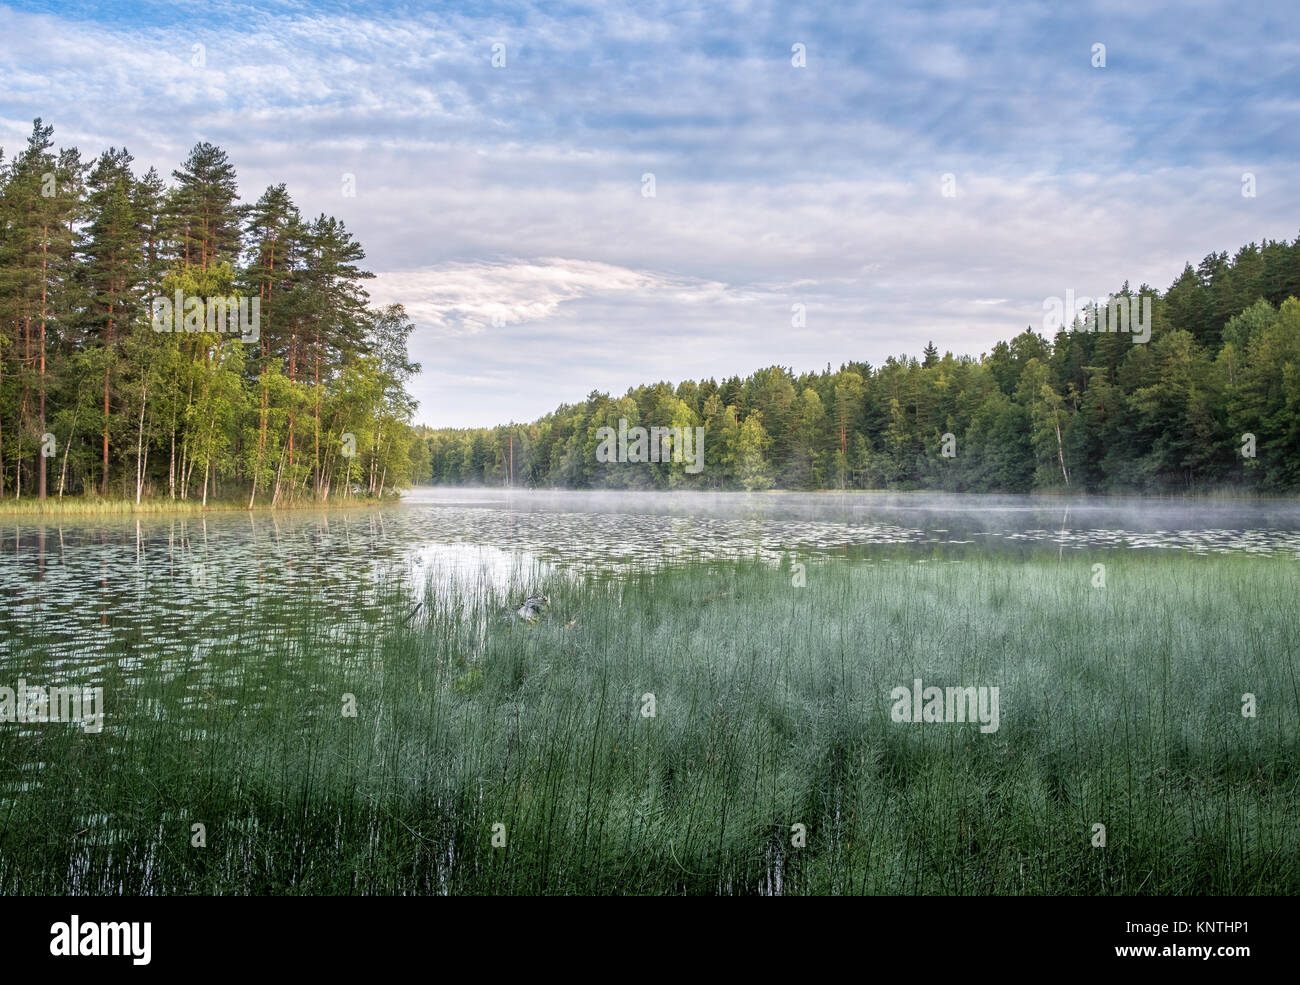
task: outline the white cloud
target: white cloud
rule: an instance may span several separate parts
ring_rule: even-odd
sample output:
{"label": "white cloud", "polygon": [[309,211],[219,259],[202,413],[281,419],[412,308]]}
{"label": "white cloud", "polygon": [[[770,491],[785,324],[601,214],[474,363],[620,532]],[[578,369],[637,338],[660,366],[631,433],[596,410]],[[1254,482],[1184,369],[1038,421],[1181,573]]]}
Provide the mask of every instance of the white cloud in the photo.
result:
{"label": "white cloud", "polygon": [[[776,3],[722,4],[703,10],[620,0],[563,16],[526,4],[502,14],[442,10],[335,13],[275,1],[255,9],[236,3],[170,8],[140,24],[0,8],[0,146],[17,150],[38,114],[88,157],[114,144],[167,175],[200,138],[222,144],[238,169],[245,199],[283,180],[306,216],[326,212],[343,218],[382,275],[368,285],[375,300],[403,302],[418,323],[413,345],[426,370],[415,386],[429,423],[482,424],[535,417],[563,401],[650,380],[729,375],[776,363],[802,370],[919,350],[931,338],[941,349],[977,353],[1041,320],[1041,300],[1070,288],[1110,291],[1126,280],[1166,288],[1187,260],[1254,240],[1295,236],[1300,207],[1294,43],[1229,10],[1215,21],[1213,59],[1194,48],[1207,28],[1119,3],[1107,17],[1108,69],[1092,70],[1073,15],[1040,3],[949,11],[825,9]],[[507,41],[509,67],[490,68],[490,41]],[[1259,198],[1240,197],[1241,170],[1257,174]],[[790,67],[789,45],[808,44],[808,69]],[[642,172],[656,172],[657,198],[640,197]],[[791,329],[790,305],[806,304],[808,327]],[[958,197],[941,197],[940,175],[956,174]],[[357,197],[341,197],[342,173],[357,175]],[[207,44],[207,66],[191,65],[191,43]]]}
{"label": "white cloud", "polygon": [[721,284],[638,271],[599,262],[559,258],[489,262],[451,262],[420,270],[380,274],[370,288],[371,297],[382,303],[400,303],[436,337],[474,334],[495,328],[552,318],[564,303],[585,299],[609,299],[631,295],[643,300],[658,294],[677,303],[695,303],[718,296],[725,288]]}

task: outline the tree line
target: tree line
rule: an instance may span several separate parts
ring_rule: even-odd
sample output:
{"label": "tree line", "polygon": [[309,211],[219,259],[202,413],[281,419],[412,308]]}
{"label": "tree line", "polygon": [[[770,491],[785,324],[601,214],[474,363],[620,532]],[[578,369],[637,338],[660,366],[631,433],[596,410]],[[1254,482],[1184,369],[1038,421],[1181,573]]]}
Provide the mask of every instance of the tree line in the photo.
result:
{"label": "tree line", "polygon": [[[774,365],[742,377],[637,386],[618,398],[597,391],[531,422],[484,429],[426,429],[432,483],[584,488],[821,489],[926,489],[986,492],[1174,492],[1223,487],[1274,494],[1300,488],[1300,242],[1270,241],[1208,256],[1195,268],[1189,263],[1166,292],[1124,284],[1115,298],[1151,298],[1150,340],[1135,344],[1136,335],[1097,330],[1090,311],[1073,313],[1051,339],[1031,328],[978,357],[941,355],[931,343],[920,356],[889,357],[880,367],[857,361],[809,374]],[[618,426],[621,418],[631,427],[704,427],[704,468],[691,475],[681,463],[598,462],[599,429]]]}
{"label": "tree line", "polygon": [[[0,149],[0,498],[85,496],[209,501],[213,497],[273,505],[359,495],[378,496],[428,474],[427,443],[410,423],[416,406],[404,387],[419,367],[407,355],[412,324],[401,306],[373,307],[365,290],[364,250],[338,219],[325,215],[304,219],[282,183],[269,187],[253,204],[240,203],[235,170],[220,147],[199,142],[166,182],[153,167],[138,175],[129,151],[113,147],[88,161],[74,148],[54,149],[53,128],[36,119],[26,146],[8,160]],[[178,297],[239,301],[261,315],[245,341],[211,321],[177,312],[177,332],[158,331],[154,299]]]}

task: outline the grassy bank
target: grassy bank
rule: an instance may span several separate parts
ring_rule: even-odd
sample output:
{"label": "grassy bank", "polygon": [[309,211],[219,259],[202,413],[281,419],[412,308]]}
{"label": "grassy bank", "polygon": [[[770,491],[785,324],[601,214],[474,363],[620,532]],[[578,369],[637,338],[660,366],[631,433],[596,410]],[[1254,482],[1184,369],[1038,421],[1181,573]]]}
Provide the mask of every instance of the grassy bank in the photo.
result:
{"label": "grassy bank", "polygon": [[[247,497],[237,500],[210,501],[206,504],[193,500],[147,499],[138,504],[132,499],[110,499],[94,497],[50,497],[43,501],[32,497],[20,500],[8,499],[0,500],[0,516],[96,516],[103,517],[157,514],[195,515],[215,512],[250,511]],[[283,501],[273,508],[266,501],[254,504],[252,511],[281,511],[299,509],[314,510],[360,508],[396,502],[395,498],[353,497],[346,499]]]}
{"label": "grassy bank", "polygon": [[[105,662],[93,681],[107,688],[106,729],[96,736],[69,724],[0,725],[0,893],[610,893],[1291,894],[1300,891],[1300,575],[1293,559],[1127,553],[1109,555],[809,566],[806,588],[793,587],[790,573],[750,564],[689,567],[609,581],[536,583],[552,597],[551,612],[533,628],[507,618],[500,594],[478,603],[474,586],[452,586],[408,625],[385,629],[350,615],[345,599],[298,605],[248,604],[237,615],[251,626],[292,626],[293,643],[251,651],[209,639],[185,665],[150,666],[149,639]],[[890,691],[919,677],[927,684],[1000,687],[1000,728],[892,721]],[[59,682],[37,639],[8,640],[0,685]],[[1256,695],[1258,717],[1242,717],[1244,693]],[[1106,563],[1106,588],[1093,588],[1095,561]],[[1095,824],[1105,824],[1106,846],[1094,848]],[[794,825],[806,826],[806,846],[794,847]],[[195,824],[205,825],[206,847],[194,847]],[[356,718],[343,715],[347,694],[356,697]]]}

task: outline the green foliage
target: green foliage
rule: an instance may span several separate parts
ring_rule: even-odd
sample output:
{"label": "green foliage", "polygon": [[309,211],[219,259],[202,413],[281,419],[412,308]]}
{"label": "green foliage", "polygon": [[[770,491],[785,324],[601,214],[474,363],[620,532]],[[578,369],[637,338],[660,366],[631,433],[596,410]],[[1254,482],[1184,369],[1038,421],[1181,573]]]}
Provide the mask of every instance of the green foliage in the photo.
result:
{"label": "green foliage", "polygon": [[[405,625],[411,597],[394,585],[384,621],[336,601],[249,593],[230,638],[211,638],[183,672],[139,674],[135,645],[103,654],[106,724],[99,736],[62,722],[0,729],[0,895],[345,894],[561,894],[1294,895],[1300,891],[1300,719],[1294,682],[1295,606],[1259,603],[1297,597],[1300,574],[1288,558],[1127,551],[1058,557],[1054,549],[1022,560],[981,554],[956,564],[918,564],[910,551],[808,566],[806,589],[792,588],[790,573],[755,563],[691,565],[609,581],[538,577],[483,597],[477,571],[430,588],[421,617]],[[892,722],[890,691],[919,677],[929,686],[999,687],[999,727]],[[37,636],[13,633],[29,681],[62,682],[68,670]],[[532,627],[499,614],[526,584],[551,596],[551,610]],[[1091,564],[1106,563],[1108,588],[1091,588]],[[1259,696],[1259,718],[1242,717],[1242,694]],[[192,823],[206,824],[206,848],[190,847]],[[1106,825],[1106,848],[1092,847],[1095,823]],[[341,713],[343,694],[355,695],[355,718]],[[496,824],[505,825],[506,845],[490,844]],[[793,845],[793,825],[806,827],[806,844]]]}
{"label": "green foliage", "polygon": [[[376,497],[428,474],[428,448],[410,424],[416,406],[404,387],[418,367],[407,355],[411,323],[401,306],[372,309],[364,289],[363,250],[339,221],[325,215],[305,224],[282,184],[269,188],[252,207],[239,204],[235,171],[222,149],[198,143],[168,187],[153,169],[137,178],[129,152],[114,147],[86,166],[75,149],[53,153],[52,129],[37,119],[25,152],[6,163],[0,154],[0,496],[15,500],[79,494],[143,502],[162,495],[173,501],[243,498],[249,505],[326,500],[360,491]],[[243,342],[196,314],[181,333],[155,330],[151,300],[173,299],[178,291],[187,299],[241,299],[260,308],[257,340]],[[56,455],[40,454],[52,434]]]}
{"label": "green foliage", "polygon": [[[1115,296],[1152,298],[1151,339],[1136,345],[1131,334],[1086,331],[1082,320],[1049,340],[1029,329],[978,357],[942,355],[928,342],[921,358],[891,357],[878,369],[858,361],[799,376],[786,367],[766,367],[745,378],[649,384],[631,389],[621,399],[599,392],[533,422],[495,428],[427,431],[429,466],[423,477],[434,483],[612,488],[793,489],[927,488],[979,492],[1186,492],[1223,487],[1242,492],[1279,493],[1300,491],[1300,301],[1300,242],[1244,246],[1233,259],[1221,253],[1186,268],[1164,296],[1144,285],[1135,292],[1125,283]],[[595,430],[622,417],[634,425],[694,423],[704,428],[704,468],[698,473],[632,463],[596,463]],[[1255,457],[1240,453],[1248,435],[1255,436]],[[945,434],[953,435],[955,456],[943,455]],[[514,471],[503,466],[513,448]]]}

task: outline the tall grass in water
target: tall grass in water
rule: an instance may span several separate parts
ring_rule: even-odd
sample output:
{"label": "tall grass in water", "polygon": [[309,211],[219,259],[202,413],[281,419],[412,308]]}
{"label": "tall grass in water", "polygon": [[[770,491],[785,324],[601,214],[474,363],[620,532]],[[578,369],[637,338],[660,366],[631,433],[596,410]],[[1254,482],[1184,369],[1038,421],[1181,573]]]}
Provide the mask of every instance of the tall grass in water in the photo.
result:
{"label": "tall grass in water", "polygon": [[[507,597],[485,585],[452,584],[428,595],[420,616],[401,626],[409,604],[395,591],[388,624],[366,624],[341,599],[287,607],[262,601],[239,612],[252,626],[292,626],[292,639],[249,652],[209,639],[186,666],[150,667],[148,641],[102,662],[108,716],[101,736],[67,724],[0,725],[0,893],[856,893],[1287,894],[1300,891],[1300,689],[1297,685],[1300,582],[1293,560],[1125,554],[1012,561],[840,563],[808,567],[806,588],[792,587],[790,573],[750,563],[685,567],[619,579],[518,584],[551,595],[550,612],[532,627],[506,614]],[[975,725],[894,723],[889,692],[918,678],[927,685],[1000,687],[1000,730],[983,735]],[[0,684],[43,683],[40,640],[9,641]],[[1092,588],[1092,561],[1107,563],[1107,588]],[[1258,717],[1241,716],[1243,693],[1257,698]],[[1106,846],[1094,848],[1094,824],[1105,824]],[[806,826],[806,846],[794,847],[794,825]],[[195,824],[205,825],[206,847],[194,847]],[[343,715],[346,694],[355,697],[356,718]]]}
{"label": "tall grass in water", "polygon": [[[50,497],[44,500],[32,496],[24,499],[0,498],[0,516],[34,517],[39,516],[113,516],[165,514],[195,515],[217,512],[250,511],[247,498],[232,500],[211,499],[205,504],[198,500],[175,500],[167,498],[146,499],[137,504],[133,499],[118,499],[89,496]],[[298,510],[331,510],[370,507],[396,502],[395,498],[384,497],[354,496],[345,499],[338,497],[323,502],[312,498],[281,501],[275,506],[275,511]],[[259,501],[253,507],[254,512],[273,510],[269,502]]]}

